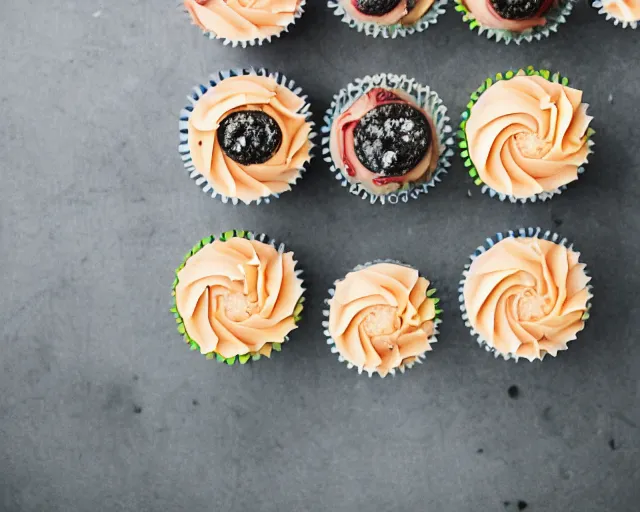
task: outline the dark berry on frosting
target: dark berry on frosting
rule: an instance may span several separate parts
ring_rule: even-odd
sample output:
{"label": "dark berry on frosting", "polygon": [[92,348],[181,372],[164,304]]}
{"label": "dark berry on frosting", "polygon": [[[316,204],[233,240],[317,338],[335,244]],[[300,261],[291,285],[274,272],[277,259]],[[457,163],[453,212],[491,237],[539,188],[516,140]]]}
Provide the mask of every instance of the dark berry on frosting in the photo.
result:
{"label": "dark berry on frosting", "polygon": [[278,150],[282,142],[282,132],[279,125],[272,117],[260,110],[244,110],[235,112],[224,118],[217,131],[218,141],[223,151],[229,158],[242,165],[262,164],[268,161]]}
{"label": "dark berry on frosting", "polygon": [[393,10],[399,4],[401,0],[352,0],[354,7],[360,12],[369,16],[381,16],[386,14]]}
{"label": "dark berry on frosting", "polygon": [[501,18],[509,20],[523,20],[532,18],[539,14],[544,3],[546,3],[545,0],[490,0],[492,7]]}
{"label": "dark berry on frosting", "polygon": [[357,158],[368,170],[385,177],[394,177],[401,176],[416,167],[426,155],[430,145],[432,137],[431,128],[428,120],[420,110],[406,103],[390,103],[377,106],[371,110],[359,121],[354,130],[354,147]]}

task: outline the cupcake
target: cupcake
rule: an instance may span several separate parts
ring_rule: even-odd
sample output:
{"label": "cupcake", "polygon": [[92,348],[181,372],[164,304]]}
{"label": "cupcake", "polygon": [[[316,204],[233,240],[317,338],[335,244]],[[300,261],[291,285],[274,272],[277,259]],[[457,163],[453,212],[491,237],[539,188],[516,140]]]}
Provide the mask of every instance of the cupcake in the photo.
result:
{"label": "cupcake", "polygon": [[279,351],[292,330],[296,329],[303,307],[303,283],[292,252],[285,252],[284,245],[279,245],[265,236],[243,231],[231,231],[223,234],[217,239],[213,236],[203,239],[187,255],[177,271],[173,287],[174,306],[171,310],[176,319],[178,330],[193,350],[198,350],[209,359],[215,358],[230,365],[237,361],[244,365],[250,359],[257,360],[263,356],[270,357],[272,351]]}
{"label": "cupcake", "polygon": [[579,262],[579,255],[565,239],[549,232],[542,233],[540,229],[529,228],[488,239],[486,245],[478,248],[471,257],[471,263],[465,267],[460,289],[460,299],[463,318],[480,345],[506,359],[542,360],[547,354],[555,357],[559,351],[566,350],[568,342],[574,340],[588,319],[592,295],[585,264]]}
{"label": "cupcake", "polygon": [[261,45],[264,41],[271,42],[272,37],[278,37],[290,27],[303,13],[306,0],[183,0],[186,9],[194,25],[198,26],[209,39],[223,39],[224,43],[234,46]]}
{"label": "cupcake", "polygon": [[537,71],[530,67],[515,73],[511,71],[486,80],[479,89],[472,94],[471,100],[462,116],[459,145],[465,166],[476,184],[482,187],[482,192],[515,202],[546,200],[565,189],[567,184],[578,179],[591,151],[593,130],[588,127],[592,119],[587,113],[588,104],[582,103],[582,91],[567,86],[569,80],[545,70]]}
{"label": "cupcake", "polygon": [[403,75],[381,74],[360,79],[337,94],[325,117],[323,155],[339,181],[353,193],[373,203],[377,201],[395,203],[417,197],[435,185],[450,164],[448,159],[454,152],[448,147],[453,144],[446,109],[436,93]]}
{"label": "cupcake", "polygon": [[329,291],[331,298],[325,302],[330,308],[323,313],[329,319],[323,323],[332,352],[337,353],[340,361],[346,363],[349,368],[357,368],[359,373],[365,371],[371,376],[377,372],[382,378],[389,374],[395,375],[396,369],[402,373],[416,363],[420,363],[437,339],[440,311],[437,306],[439,300],[434,297],[435,289],[429,289],[430,283],[411,267],[392,261],[380,261],[357,267],[342,280],[336,281],[335,288]]}
{"label": "cupcake", "polygon": [[640,20],[640,0],[597,0],[591,5],[598,10],[599,14],[605,15],[607,20],[612,20],[615,25],[620,25],[624,28],[630,27],[636,29]]}
{"label": "cupcake", "polygon": [[439,15],[444,13],[448,0],[328,0],[328,6],[333,9],[335,15],[341,17],[343,22],[354,28],[371,36],[389,38],[404,37],[405,35],[426,30],[429,25],[436,23]]}
{"label": "cupcake", "polygon": [[462,13],[464,21],[469,24],[470,29],[478,29],[479,34],[485,34],[488,39],[495,37],[496,41],[504,41],[507,45],[513,40],[517,45],[524,41],[528,42],[541,39],[558,30],[559,25],[565,22],[573,7],[572,0],[456,0],[456,10]]}
{"label": "cupcake", "polygon": [[313,123],[309,120],[311,115],[305,96],[301,96],[301,89],[282,75],[261,69],[221,72],[211,78],[208,86],[202,85],[196,87],[188,98],[191,104],[180,112],[180,153],[189,175],[204,192],[236,205],[239,201],[245,204],[267,202],[288,190],[299,178],[312,157]]}

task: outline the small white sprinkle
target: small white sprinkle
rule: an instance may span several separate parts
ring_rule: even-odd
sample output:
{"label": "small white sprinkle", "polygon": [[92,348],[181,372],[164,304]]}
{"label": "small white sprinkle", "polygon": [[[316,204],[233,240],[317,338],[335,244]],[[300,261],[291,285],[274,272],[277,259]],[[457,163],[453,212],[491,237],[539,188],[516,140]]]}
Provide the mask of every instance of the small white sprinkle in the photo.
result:
{"label": "small white sprinkle", "polygon": [[468,197],[472,197],[472,194],[470,190],[467,190],[467,195]]}
{"label": "small white sprinkle", "polygon": [[101,16],[102,12],[103,11],[99,10],[95,12],[94,12],[92,16],[95,18],[97,18]]}
{"label": "small white sprinkle", "polygon": [[613,103],[613,95],[610,93],[608,97],[608,99],[609,103]]}

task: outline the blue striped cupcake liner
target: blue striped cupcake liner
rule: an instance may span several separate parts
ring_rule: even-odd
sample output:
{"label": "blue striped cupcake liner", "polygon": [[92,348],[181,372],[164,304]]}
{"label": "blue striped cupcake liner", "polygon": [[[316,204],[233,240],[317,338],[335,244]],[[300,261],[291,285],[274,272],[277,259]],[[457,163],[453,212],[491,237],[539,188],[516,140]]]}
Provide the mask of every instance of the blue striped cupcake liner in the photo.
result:
{"label": "blue striped cupcake liner", "polygon": [[[206,246],[217,240],[225,242],[233,238],[244,238],[248,240],[255,240],[271,246],[281,254],[286,252],[286,244],[280,243],[264,234],[257,234],[250,231],[236,230],[229,230],[217,236],[210,236],[203,239],[194,246],[185,256],[175,272],[175,276],[172,286],[172,304],[170,311],[176,321],[178,333],[189,347],[191,351],[200,351],[200,345],[188,333],[182,317],[178,309],[176,301],[176,288],[179,282],[178,274],[185,266],[190,258]],[[204,354],[206,358],[230,365],[237,363],[244,364],[250,361],[257,361],[263,357],[259,352],[243,354],[229,358],[225,358],[214,351]],[[304,293],[306,289],[302,288],[303,293],[299,300],[293,313],[295,322],[297,326],[301,320],[305,301]],[[271,343],[272,352],[280,352],[283,344],[290,339],[288,334],[281,343]],[[303,269],[295,269],[295,276],[301,278]],[[293,260],[296,265],[297,261]]]}
{"label": "blue striped cupcake liner", "polygon": [[290,184],[292,188],[302,177],[313,157],[313,150],[315,146],[312,140],[318,135],[313,130],[315,123],[311,120],[312,114],[307,98],[303,93],[302,88],[296,86],[294,80],[289,80],[282,74],[277,72],[273,73],[264,68],[250,68],[242,69],[224,70],[210,76],[208,83],[195,86],[187,97],[189,104],[180,111],[179,122],[179,143],[178,150],[188,175],[204,193],[221,200],[225,204],[231,202],[234,206],[239,203],[250,204],[267,204],[281,196],[276,194],[245,203],[234,197],[229,197],[215,190],[213,186],[194,166],[188,143],[188,122],[196,104],[204,95],[207,91],[226,79],[238,76],[260,76],[272,78],[280,85],[287,88],[306,102],[297,113],[303,114],[307,123],[311,125],[309,139],[312,143],[310,150],[310,157],[303,167],[299,167],[300,175],[296,181]]}
{"label": "blue striped cupcake liner", "polygon": [[614,16],[605,10],[604,6],[604,2],[601,0],[597,0],[592,3],[593,7],[598,10],[598,14],[604,15],[608,21],[614,22],[614,25],[619,26],[623,28],[637,29],[640,23],[640,20],[636,21],[626,21],[618,18]]}
{"label": "blue striped cupcake liner", "polygon": [[[221,40],[225,46],[248,48],[248,46],[262,46],[265,42],[270,44],[274,38],[279,38],[290,30],[297,21],[304,13],[304,9],[306,4],[306,0],[302,0],[295,13],[293,21],[288,26],[284,27],[280,33],[269,36],[265,38],[258,38],[247,41],[242,41],[234,40],[217,36],[215,33],[208,31],[202,31],[205,37],[211,40]],[[188,13],[185,9],[185,13],[188,14]]]}
{"label": "blue striped cupcake liner", "polygon": [[383,25],[373,22],[368,22],[355,19],[346,11],[339,0],[328,0],[327,4],[329,8],[333,10],[334,14],[350,27],[369,36],[376,37],[389,38],[393,39],[426,31],[429,26],[436,24],[439,16],[444,14],[449,0],[436,0],[429,10],[414,25],[406,26],[401,24],[387,25]]}
{"label": "blue striped cupcake liner", "polygon": [[[378,202],[383,205],[389,203],[407,202],[411,199],[417,199],[420,195],[425,194],[440,181],[451,165],[450,159],[454,154],[453,147],[455,143],[446,108],[438,94],[427,86],[419,84],[416,80],[405,75],[385,74],[378,74],[357,79],[335,95],[331,105],[324,117],[324,125],[321,129],[323,146],[322,153],[325,162],[330,163],[330,170],[343,187],[348,189],[350,193],[368,201],[372,204]],[[436,169],[428,182],[418,184],[412,183],[402,190],[384,195],[373,194],[366,190],[359,184],[350,182],[332,159],[330,148],[331,127],[335,119],[346,110],[359,98],[372,89],[378,87],[401,90],[412,96],[419,106],[428,113],[435,127],[439,141],[440,155]]]}
{"label": "blue striped cupcake liner", "polygon": [[[464,286],[470,267],[474,260],[501,241],[508,238],[538,238],[544,240],[550,241],[563,246],[572,251],[578,252],[570,242],[565,238],[556,233],[549,231],[544,231],[540,228],[529,227],[503,233],[498,233],[493,237],[486,239],[484,244],[476,248],[470,257],[470,262],[465,265],[463,273],[463,277],[459,284],[458,290],[461,315],[466,327],[469,328],[471,335],[476,339],[477,343],[487,351],[493,354],[495,358],[501,357],[505,360],[513,360],[517,362],[521,359],[528,360],[513,353],[503,353],[492,347],[489,343],[470,323],[464,298]],[[582,318],[585,323],[590,316],[590,312],[592,305],[591,301],[593,297],[592,289],[592,285],[588,283],[587,287],[590,297],[587,303],[587,309]],[[590,276],[586,266],[584,271],[587,276]],[[542,354],[542,359],[546,358],[547,352]]]}
{"label": "blue striped cupcake liner", "polygon": [[483,34],[490,40],[495,38],[496,42],[502,41],[506,44],[513,42],[518,45],[525,42],[528,43],[546,38],[552,33],[557,32],[560,26],[565,23],[567,18],[572,12],[574,0],[562,0],[556,7],[551,7],[544,17],[548,20],[545,25],[532,28],[522,32],[515,32],[507,30],[489,28],[480,24],[464,3],[464,0],[455,0],[455,10],[461,13],[463,21],[468,24],[470,30],[477,29],[479,36]]}
{"label": "blue striped cupcake liner", "polygon": [[[323,332],[332,353],[337,355],[339,362],[346,364],[348,369],[356,369],[359,374],[366,372],[370,378],[375,374],[380,374],[375,370],[366,370],[362,367],[357,366],[345,359],[340,353],[333,339],[329,330],[330,302],[335,294],[335,287],[344,279],[339,279],[334,282],[334,286],[328,290],[329,298],[325,299],[324,303],[326,307],[323,311],[323,316],[327,319],[322,321]],[[397,372],[404,374],[406,370],[413,368],[417,364],[422,364],[426,357],[426,352],[416,356],[415,360],[405,364],[398,368],[389,370],[389,374],[395,376]],[[355,272],[380,263],[389,263],[411,268],[415,270],[415,268],[407,264],[391,259],[381,259],[356,266],[351,272]],[[442,323],[441,317],[442,313],[441,309],[436,308],[436,316],[434,320],[434,333],[428,341],[430,345],[437,343],[439,332],[438,326]],[[434,288],[430,288],[427,292],[427,296],[435,300],[437,305],[440,300],[433,295],[438,291]]]}

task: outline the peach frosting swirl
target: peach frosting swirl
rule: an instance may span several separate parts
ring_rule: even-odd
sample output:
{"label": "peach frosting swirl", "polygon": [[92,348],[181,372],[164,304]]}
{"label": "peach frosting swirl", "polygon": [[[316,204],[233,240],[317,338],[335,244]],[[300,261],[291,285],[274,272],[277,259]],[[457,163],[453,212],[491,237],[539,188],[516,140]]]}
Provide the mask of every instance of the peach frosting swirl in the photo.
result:
{"label": "peach frosting swirl", "polygon": [[302,280],[296,276],[293,252],[282,253],[270,245],[257,241],[236,237],[225,241],[217,240],[203,248],[187,260],[186,264],[178,273],[178,283],[176,287],[176,304],[189,336],[198,343],[202,354],[214,352],[226,358],[253,353],[258,353],[269,356],[271,352],[271,343],[284,343],[288,334],[295,329],[294,312],[297,304],[303,293]]}
{"label": "peach frosting swirl", "polygon": [[374,23],[381,25],[391,25],[400,24],[409,26],[414,24],[422,18],[432,6],[436,0],[418,0],[413,8],[409,9],[408,4],[408,0],[400,0],[397,6],[389,12],[380,16],[375,16],[367,15],[359,11],[353,4],[353,0],[341,0],[341,3],[346,12],[354,19],[365,22]]}
{"label": "peach frosting swirl", "polygon": [[[408,184],[424,182],[430,178],[437,167],[440,151],[437,131],[432,120],[426,111],[419,106],[414,98],[402,90],[376,87],[364,94],[333,121],[330,134],[330,150],[332,159],[343,175],[349,182],[359,184],[366,190],[374,194],[383,195],[398,191]],[[390,180],[383,178],[368,169],[360,162],[355,153],[354,144],[354,130],[357,124],[371,109],[386,103],[406,103],[419,109],[429,122],[432,135],[432,142],[425,156],[414,169],[410,170],[400,178]]]}
{"label": "peach frosting swirl", "polygon": [[334,297],[329,301],[329,332],[340,354],[348,362],[370,373],[377,372],[383,376],[414,361],[425,352],[431,350],[430,339],[434,333],[436,312],[435,300],[425,296],[430,282],[419,275],[417,270],[394,263],[378,263],[350,273],[336,285]]}
{"label": "peach frosting swirl", "polygon": [[543,26],[546,24],[545,11],[538,15],[529,19],[517,20],[511,20],[502,18],[495,10],[491,4],[490,0],[463,0],[464,4],[476,20],[484,27],[499,30],[505,30],[513,32],[524,32],[538,26]]}
{"label": "peach frosting swirl", "polygon": [[576,334],[584,328],[583,316],[587,310],[591,294],[587,286],[590,279],[585,272],[585,265],[579,262],[579,254],[562,245],[538,238],[506,238],[475,259],[468,270],[463,289],[464,300],[470,324],[488,344],[502,354],[510,354],[530,360],[541,359],[547,352],[555,357],[558,351],[567,349],[567,342],[576,339]]}
{"label": "peach frosting swirl", "polygon": [[[246,203],[290,190],[291,186],[300,176],[300,171],[311,158],[312,143],[309,138],[313,126],[300,111],[305,104],[304,100],[287,88],[277,83],[272,77],[248,75],[227,78],[208,90],[197,102],[188,120],[188,143],[193,165],[208,181],[215,191],[231,198],[237,198]],[[282,133],[282,142],[277,152],[264,164],[244,165],[237,163],[225,154],[216,140],[218,127],[226,116],[239,110],[260,110],[272,117],[278,124]]]}
{"label": "peach frosting swirl", "polygon": [[218,37],[234,41],[245,42],[265,39],[279,34],[285,30],[287,26],[294,22],[301,0],[184,0],[184,5],[195,24],[205,31],[213,33]]}
{"label": "peach frosting swirl", "polygon": [[520,198],[527,198],[543,192],[550,192],[578,178],[578,169],[586,162],[589,151],[586,133],[592,118],[587,115],[588,104],[582,103],[582,91],[549,81],[539,76],[526,76],[522,71],[512,79],[498,81],[487,89],[472,108],[465,129],[470,157],[482,181],[497,192]]}
{"label": "peach frosting swirl", "polygon": [[629,22],[640,21],[640,0],[602,0],[603,10],[618,20]]}

